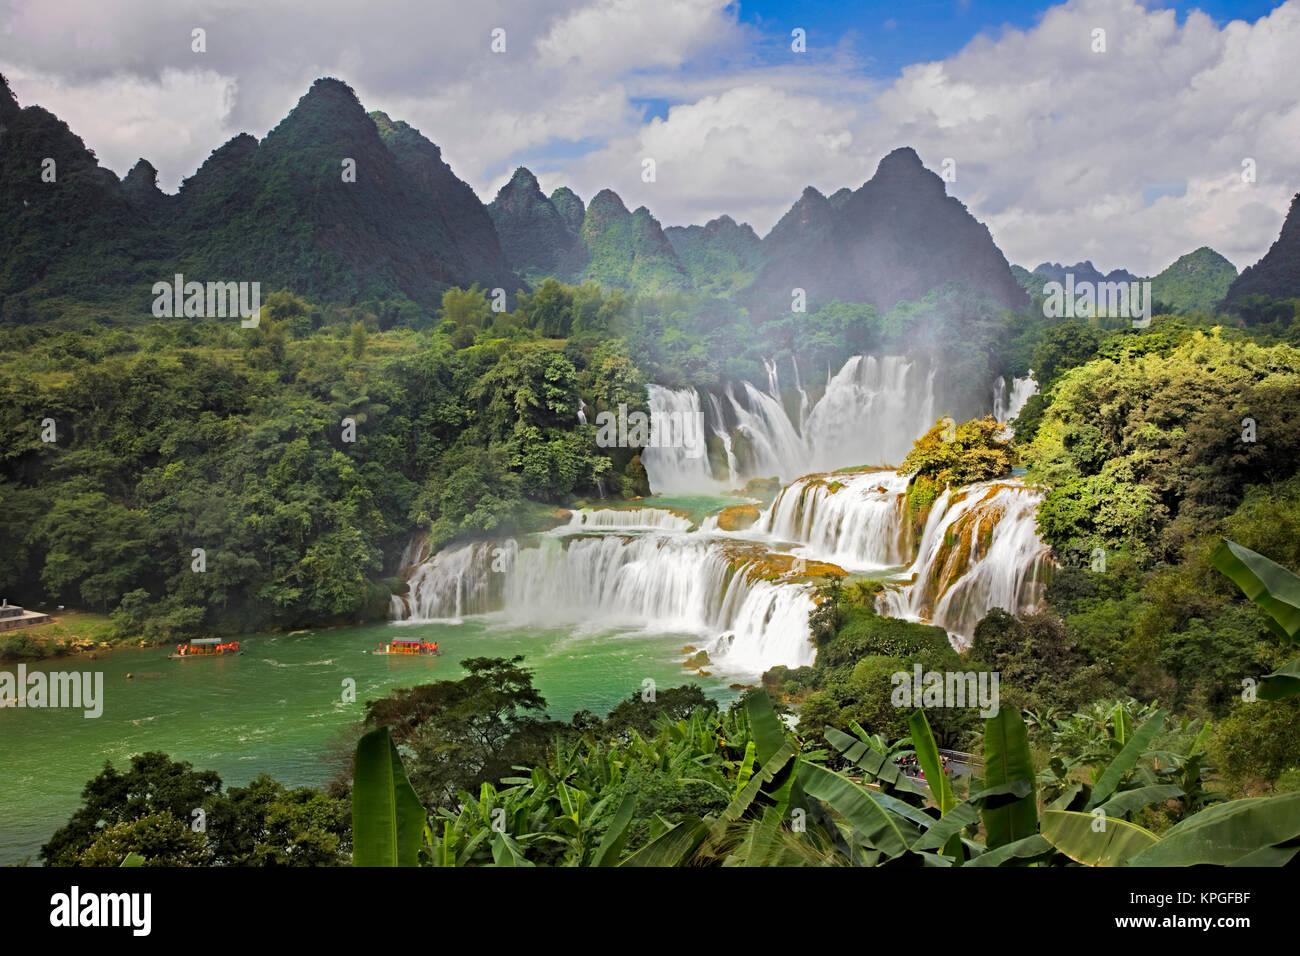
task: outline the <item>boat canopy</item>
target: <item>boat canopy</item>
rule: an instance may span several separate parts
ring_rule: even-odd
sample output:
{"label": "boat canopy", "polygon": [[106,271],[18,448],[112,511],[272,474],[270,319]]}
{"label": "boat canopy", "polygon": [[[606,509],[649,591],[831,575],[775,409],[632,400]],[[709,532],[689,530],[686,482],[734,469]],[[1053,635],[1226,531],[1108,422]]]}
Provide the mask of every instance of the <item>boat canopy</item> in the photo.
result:
{"label": "boat canopy", "polygon": [[422,643],[420,640],[400,639],[395,639],[390,643],[405,645],[418,645]]}
{"label": "boat canopy", "polygon": [[221,643],[221,639],[217,638],[197,638],[190,641],[191,646],[202,646],[217,645]]}

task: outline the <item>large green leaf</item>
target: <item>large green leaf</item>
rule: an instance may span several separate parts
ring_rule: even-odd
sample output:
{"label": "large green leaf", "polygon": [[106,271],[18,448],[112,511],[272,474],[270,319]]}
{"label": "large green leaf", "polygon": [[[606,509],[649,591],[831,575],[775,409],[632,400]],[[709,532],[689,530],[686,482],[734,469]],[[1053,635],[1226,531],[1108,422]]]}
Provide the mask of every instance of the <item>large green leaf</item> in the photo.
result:
{"label": "large green leaf", "polygon": [[1137,809],[1159,802],[1184,796],[1184,791],[1178,785],[1152,785],[1119,792],[1099,807],[1109,816],[1114,817],[1123,816]]}
{"label": "large green leaf", "polygon": [[1090,810],[1106,802],[1115,791],[1123,779],[1134,767],[1141,756],[1149,747],[1151,742],[1163,727],[1168,712],[1162,710],[1155,713],[1135,731],[1129,737],[1120,752],[1110,763],[1095,784],[1085,810]]}
{"label": "large green leaf", "polygon": [[636,801],[634,794],[626,794],[623,799],[600,843],[590,865],[598,867],[616,865],[626,840],[629,825],[634,814]]}
{"label": "large green leaf", "polygon": [[118,868],[123,868],[140,867],[144,865],[145,859],[142,855],[134,851],[130,851],[124,858]]}
{"label": "large green leaf", "polygon": [[1006,805],[984,808],[981,813],[987,835],[986,845],[991,849],[1029,837],[1038,832],[1036,798],[1033,786],[1035,776],[1026,727],[1019,711],[1014,708],[1003,708],[995,716],[986,720],[984,737],[985,757],[984,787],[989,788],[1004,786],[1019,780],[1029,780],[1031,788],[1027,795]]}
{"label": "large green leaf", "polygon": [[1258,696],[1264,700],[1279,700],[1300,695],[1300,658],[1296,658],[1269,674],[1264,676],[1260,682]]}
{"label": "large green leaf", "polygon": [[777,752],[759,768],[732,800],[720,816],[718,828],[720,830],[728,823],[739,819],[749,807],[763,787],[767,784],[788,765],[795,756],[794,742],[787,740]]}
{"label": "large green leaf", "polygon": [[980,867],[995,867],[1015,863],[1030,863],[1055,854],[1055,848],[1038,832],[1031,836],[1006,844],[977,856],[965,865]]}
{"label": "large green leaf", "polygon": [[687,817],[629,856],[619,863],[619,867],[676,867],[684,865],[709,834],[709,825],[696,817]]}
{"label": "large green leaf", "polygon": [[1122,866],[1138,853],[1156,843],[1158,838],[1148,830],[1124,820],[1087,812],[1059,810],[1045,810],[1040,817],[1041,835],[1061,852],[1075,861],[1088,866]]}
{"label": "large green leaf", "polygon": [[853,826],[860,841],[890,858],[902,855],[919,836],[919,831],[908,821],[886,809],[873,798],[870,792],[841,775],[815,764],[802,763],[799,768],[799,782],[807,794],[826,803]]}
{"label": "large green leaf", "polygon": [[1237,865],[1253,854],[1255,865],[1274,865],[1284,854],[1269,854],[1266,849],[1292,843],[1300,838],[1300,791],[1273,797],[1239,799],[1211,806],[1185,819],[1165,833],[1160,841],[1131,860],[1132,865],[1145,866]]}
{"label": "large green leaf", "polygon": [[416,866],[427,821],[427,813],[409,782],[399,754],[385,726],[363,736],[357,744],[352,799],[354,866]]}
{"label": "large green leaf", "polygon": [[911,850],[915,852],[945,848],[954,837],[958,837],[964,828],[978,822],[978,812],[976,807],[968,802],[962,802],[949,811],[941,820],[934,822],[920,838],[912,845]]}
{"label": "large green leaf", "polygon": [[824,730],[825,739],[849,761],[853,763],[869,777],[895,790],[923,795],[925,790],[909,778],[900,770],[891,757],[873,748],[867,743],[834,728],[828,727]]}
{"label": "large green leaf", "polygon": [[764,765],[779,751],[786,741],[785,729],[775,714],[770,699],[763,689],[752,691],[746,699],[746,708],[757,757],[760,766]]}
{"label": "large green leaf", "polygon": [[925,714],[923,710],[917,710],[909,717],[909,727],[917,760],[923,771],[933,799],[942,816],[948,813],[957,803],[949,781],[944,771],[940,755]]}
{"label": "large green leaf", "polygon": [[1269,628],[1286,643],[1297,643],[1297,636],[1300,632],[1300,577],[1269,559],[1232,541],[1223,540],[1212,556],[1214,566],[1232,580],[1246,596],[1267,614]]}
{"label": "large green leaf", "polygon": [[492,852],[494,865],[500,867],[534,867],[533,863],[527,859],[524,849],[511,835],[503,833],[495,833],[492,842]]}

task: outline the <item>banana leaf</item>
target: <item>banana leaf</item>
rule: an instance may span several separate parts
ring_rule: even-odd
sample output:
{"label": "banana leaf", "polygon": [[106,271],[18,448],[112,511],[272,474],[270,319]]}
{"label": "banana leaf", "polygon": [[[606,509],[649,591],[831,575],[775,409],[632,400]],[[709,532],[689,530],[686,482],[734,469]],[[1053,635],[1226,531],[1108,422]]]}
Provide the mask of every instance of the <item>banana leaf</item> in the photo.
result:
{"label": "banana leaf", "polygon": [[915,752],[934,801],[940,812],[941,817],[950,811],[957,803],[952,791],[951,785],[944,772],[940,755],[925,714],[923,710],[917,710],[909,717],[909,726]]}
{"label": "banana leaf", "polygon": [[1249,599],[1268,615],[1265,622],[1269,629],[1286,644],[1300,643],[1296,636],[1300,633],[1300,577],[1270,559],[1225,538],[1210,558],[1214,567],[1231,579]]}
{"label": "banana leaf", "polygon": [[352,800],[354,866],[417,866],[420,849],[427,824],[427,813],[409,782],[399,754],[385,726],[363,736],[357,744]]}
{"label": "banana leaf", "polygon": [[926,791],[907,777],[897,766],[890,757],[872,748],[868,744],[834,728],[828,727],[824,730],[825,739],[848,761],[852,763],[871,779],[880,781],[883,785],[900,792],[924,795]]}
{"label": "banana leaf", "polygon": [[764,785],[772,781],[791,761],[795,755],[794,743],[786,740],[778,752],[761,766],[729,804],[719,817],[719,827],[723,827],[728,823],[739,819],[750,806]]}
{"label": "banana leaf", "polygon": [[1168,712],[1161,710],[1154,714],[1130,735],[1119,754],[1112,760],[1093,787],[1091,795],[1084,809],[1091,810],[1107,801],[1116,790],[1122,780],[1133,768],[1141,756],[1149,747],[1151,742],[1163,727]]}
{"label": "banana leaf", "polygon": [[1185,819],[1166,832],[1158,844],[1145,850],[1129,862],[1137,866],[1243,865],[1245,860],[1253,858],[1255,865],[1274,865],[1284,854],[1269,854],[1269,848],[1283,847],[1300,840],[1300,791],[1279,796],[1238,799],[1211,806]]}
{"label": "banana leaf", "polygon": [[752,738],[755,744],[757,758],[760,766],[768,762],[781,748],[786,741],[785,729],[775,714],[770,699],[764,690],[755,690],[746,699],[746,710],[750,724]]}
{"label": "banana leaf", "polygon": [[1006,708],[985,722],[985,764],[984,787],[989,788],[1004,786],[1019,780],[1030,781],[1030,790],[1026,795],[1007,805],[995,807],[985,807],[981,812],[987,836],[986,845],[992,849],[1029,837],[1038,832],[1038,819],[1033,780],[1035,776],[1026,727],[1019,711],[1013,708]]}
{"label": "banana leaf", "polygon": [[886,809],[873,798],[870,792],[841,775],[815,764],[801,763],[799,770],[799,782],[807,794],[826,803],[854,827],[858,841],[890,858],[902,856],[921,833],[910,822]]}
{"label": "banana leaf", "polygon": [[924,834],[912,845],[911,850],[915,853],[923,851],[944,849],[945,854],[952,855],[948,853],[948,844],[954,837],[958,837],[965,828],[978,822],[978,812],[976,806],[969,802],[962,802],[949,811],[941,820],[934,822]]}
{"label": "banana leaf", "polygon": [[620,862],[619,867],[676,867],[684,865],[709,834],[709,826],[704,821],[694,817],[687,817]]}
{"label": "banana leaf", "polygon": [[512,836],[502,833],[495,833],[492,842],[492,853],[494,865],[500,867],[533,867],[533,863],[527,859],[524,849]]}
{"label": "banana leaf", "polygon": [[629,825],[634,814],[636,801],[634,795],[628,793],[622,800],[589,865],[597,867],[612,866],[616,864],[626,841]]}
{"label": "banana leaf", "polygon": [[[1058,850],[1077,862],[1089,866],[1122,866],[1127,864],[1135,855],[1157,843],[1158,837],[1146,829],[1122,819],[1109,817],[1099,818],[1090,812],[1045,810],[1040,817],[1041,835]],[[1100,818],[1104,822],[1100,832],[1095,828]]]}
{"label": "banana leaf", "polygon": [[965,866],[986,867],[996,867],[1015,862],[1031,863],[1040,861],[1054,855],[1056,851],[1052,844],[1040,834],[1036,833],[1031,836],[1009,843],[985,852],[969,861]]}
{"label": "banana leaf", "polygon": [[1258,695],[1261,700],[1280,700],[1300,694],[1300,658],[1296,658],[1274,671],[1264,676],[1260,682]]}
{"label": "banana leaf", "polygon": [[1146,786],[1130,790],[1122,791],[1114,795],[1099,807],[1110,817],[1121,817],[1143,807],[1170,799],[1180,798],[1185,795],[1183,789],[1175,784]]}
{"label": "banana leaf", "polygon": [[746,748],[738,770],[734,796],[740,793],[753,775],[756,756],[756,748],[753,740],[746,741]]}

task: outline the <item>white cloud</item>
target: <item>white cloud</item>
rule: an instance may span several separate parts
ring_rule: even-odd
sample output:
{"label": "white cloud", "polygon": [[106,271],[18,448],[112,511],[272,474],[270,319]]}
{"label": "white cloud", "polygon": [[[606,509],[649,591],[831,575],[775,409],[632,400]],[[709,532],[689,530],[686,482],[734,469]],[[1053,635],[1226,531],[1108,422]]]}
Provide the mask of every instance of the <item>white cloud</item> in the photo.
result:
{"label": "white cloud", "polygon": [[[162,8],[136,0],[106,0],[91,7],[29,0],[0,0],[0,62],[22,104],[38,103],[58,114],[120,175],[141,155],[157,165],[164,188],[172,188],[237,131],[265,135],[319,75],[336,75],[353,85],[364,104],[411,123],[440,145],[452,167],[488,200],[518,159],[534,167],[548,187],[569,183],[585,198],[609,185],[632,207],[644,203],[667,224],[701,221],[724,212],[765,232],[809,183],[826,192],[862,183],[889,149],[911,144],[932,169],[953,156],[958,178],[948,189],[985,221],[1012,262],[1092,258],[1099,267],[1151,272],[1198,245],[1210,244],[1242,267],[1256,260],[1274,239],[1293,192],[1300,188],[1300,90],[1289,81],[1300,44],[1300,0],[1289,0],[1263,20],[1219,25],[1195,11],[1180,25],[1172,11],[1150,10],[1133,0],[1076,0],[1048,9],[1034,27],[981,36],[940,62],[914,64],[887,81],[867,77],[848,42],[829,44],[798,62],[772,53],[785,47],[739,22],[728,0],[540,0],[526,5],[499,0],[398,0],[377,5],[327,0],[276,4],[179,0]],[[642,121],[634,97],[674,102],[667,117]],[[193,25],[208,29],[208,53],[199,57],[188,49]],[[490,30],[507,29],[508,53],[490,53]],[[657,183],[641,183],[641,158],[657,159]],[[1240,183],[1241,159],[1257,160],[1258,182]],[[1146,201],[1144,193],[1186,183],[1184,193]],[[1092,53],[1092,30],[1106,29],[1107,53]],[[584,155],[561,143],[591,143]]]}

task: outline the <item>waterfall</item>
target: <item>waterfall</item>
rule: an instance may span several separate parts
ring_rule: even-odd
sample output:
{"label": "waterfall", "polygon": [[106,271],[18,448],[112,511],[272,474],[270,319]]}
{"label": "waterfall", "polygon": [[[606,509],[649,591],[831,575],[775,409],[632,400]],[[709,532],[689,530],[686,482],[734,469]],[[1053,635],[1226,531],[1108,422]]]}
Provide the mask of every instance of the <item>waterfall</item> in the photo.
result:
{"label": "waterfall", "polygon": [[498,610],[506,616],[541,626],[569,626],[589,623],[699,634],[714,662],[732,672],[756,675],[777,663],[795,667],[813,663],[808,617],[814,607],[811,585],[791,580],[788,558],[784,565],[769,561],[765,549],[754,543],[725,541],[690,532],[655,532],[642,534],[612,533],[547,534],[534,536],[533,546],[507,549],[508,542],[480,542],[441,552],[420,565],[409,578],[409,595],[393,598],[392,618],[414,622],[455,618]]}
{"label": "waterfall", "polygon": [[1031,369],[1028,375],[1014,378],[1009,389],[1003,376],[998,377],[993,386],[993,416],[998,422],[1009,423],[1019,415],[1028,399],[1039,390]]}
{"label": "waterfall", "polygon": [[[682,446],[652,446],[642,449],[641,460],[646,471],[653,493],[676,493],[719,489],[719,484],[713,477],[707,454],[697,454],[695,450]],[[684,421],[688,415],[694,420],[701,415],[700,395],[695,389],[689,388],[675,390],[652,384],[647,386],[650,401],[653,430],[656,421]]]}
{"label": "waterfall", "polygon": [[881,614],[938,624],[959,637],[959,643],[968,644],[978,621],[995,606],[1016,614],[1032,610],[1042,599],[1050,563],[1050,549],[1037,537],[1036,510],[1043,497],[1043,490],[1012,480],[977,483],[942,493],[931,508],[917,553],[903,586],[882,591],[876,605]]}
{"label": "waterfall", "polygon": [[727,385],[721,393],[708,393],[706,406],[694,389],[671,390],[657,385],[648,386],[652,417],[698,413],[705,408],[706,431],[720,439],[727,456],[727,481],[717,482],[705,457],[688,458],[685,449],[649,448],[641,455],[653,493],[700,492],[739,487],[753,477],[778,477],[787,482],[814,471],[827,471],[847,466],[898,464],[911,448],[912,442],[934,424],[937,415],[935,397],[936,369],[899,356],[854,356],[833,376],[828,368],[828,384],[822,397],[813,404],[795,376],[801,397],[798,425],[791,421],[779,397],[779,382],[775,362],[765,361],[769,389],[766,393],[748,382]]}
{"label": "waterfall", "polygon": [[911,523],[908,518],[906,496],[909,479],[890,470],[858,473],[807,476],[783,488],[769,509],[761,515],[754,528],[778,540],[804,544],[809,556],[853,570],[879,569],[907,565],[912,559]]}
{"label": "waterfall", "polygon": [[935,369],[898,357],[855,356],[830,380],[825,393],[810,411],[808,422],[811,470],[829,470],[844,466],[899,464],[910,450],[914,441],[934,424],[937,414],[935,408]]}
{"label": "waterfall", "polygon": [[797,361],[792,355],[791,360],[794,377],[795,388],[800,397],[799,418],[798,423],[800,434],[806,434],[807,422],[811,407],[809,397],[800,380]]}
{"label": "waterfall", "polygon": [[693,526],[691,520],[668,509],[667,508],[608,508],[592,509],[586,508],[574,511],[569,523],[553,530],[550,534],[571,534],[576,531],[621,529],[687,531]]}
{"label": "waterfall", "polygon": [[780,399],[780,390],[778,372],[775,360],[765,358],[762,360],[768,379],[768,393],[779,401]]}
{"label": "waterfall", "polygon": [[512,540],[473,543],[438,552],[417,565],[408,579],[408,593],[390,598],[390,615],[393,619],[420,622],[436,620],[458,620],[467,614],[481,614],[493,609],[500,596],[500,581],[493,569],[504,570],[514,563],[518,550]]}

